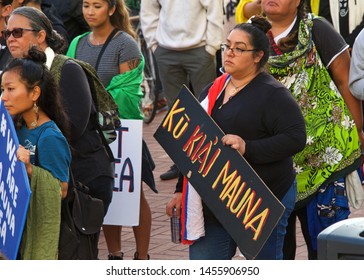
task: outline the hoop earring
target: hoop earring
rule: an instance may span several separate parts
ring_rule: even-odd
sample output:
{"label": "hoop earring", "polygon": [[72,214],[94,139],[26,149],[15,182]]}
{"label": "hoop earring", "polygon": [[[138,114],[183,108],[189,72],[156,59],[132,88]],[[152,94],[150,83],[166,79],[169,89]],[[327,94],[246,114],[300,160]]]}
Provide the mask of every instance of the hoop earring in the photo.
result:
{"label": "hoop earring", "polygon": [[38,110],[39,108],[36,103],[35,101],[33,105],[33,110],[35,114],[35,120],[32,122],[31,122],[30,126],[31,124],[31,127],[35,128],[37,126],[39,118]]}

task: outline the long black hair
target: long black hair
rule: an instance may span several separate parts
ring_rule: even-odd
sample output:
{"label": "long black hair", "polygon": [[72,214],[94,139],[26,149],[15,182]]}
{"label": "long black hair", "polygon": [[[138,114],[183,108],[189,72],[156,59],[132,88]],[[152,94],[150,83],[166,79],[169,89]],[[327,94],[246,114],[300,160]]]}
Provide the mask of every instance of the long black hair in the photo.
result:
{"label": "long black hair", "polygon": [[[23,58],[13,58],[3,70],[1,77],[2,80],[3,73],[13,71],[19,74],[20,79],[30,92],[36,85],[41,89],[41,93],[37,101],[37,105],[49,118],[55,122],[67,139],[69,139],[69,120],[62,105],[62,98],[58,86],[49,70],[45,65],[46,59],[45,53],[39,50],[35,46],[30,48],[27,56]],[[15,116],[14,121],[17,126],[22,125],[24,122],[20,116]]]}

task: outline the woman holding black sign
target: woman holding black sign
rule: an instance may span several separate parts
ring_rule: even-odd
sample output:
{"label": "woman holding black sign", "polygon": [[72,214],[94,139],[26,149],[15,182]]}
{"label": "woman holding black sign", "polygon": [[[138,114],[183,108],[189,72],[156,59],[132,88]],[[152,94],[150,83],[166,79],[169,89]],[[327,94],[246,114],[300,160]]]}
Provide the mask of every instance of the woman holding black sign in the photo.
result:
{"label": "woman holding black sign", "polygon": [[[286,208],[281,218],[263,247],[255,259],[283,259],[282,247],[288,218],[294,207],[296,195],[296,184],[292,156],[304,148],[306,141],[305,123],[300,109],[288,89],[263,70],[269,56],[269,44],[266,33],[271,27],[267,20],[262,17],[258,16],[253,18],[247,23],[236,25],[227,37],[226,43],[221,46],[223,53],[223,64],[225,73],[204,89],[200,95],[201,104],[223,131],[225,135],[222,139],[223,144],[237,150],[248,162],[270,189]],[[188,211],[190,224],[182,224],[182,242],[190,245],[190,259],[231,259],[236,253],[237,245],[206,204],[202,200],[201,211],[189,211],[190,203],[186,206],[185,202],[194,190],[190,187],[187,194],[182,174],[178,182],[175,196],[167,205],[167,214],[171,217],[174,207],[183,217]],[[191,212],[198,213],[191,217]]]}

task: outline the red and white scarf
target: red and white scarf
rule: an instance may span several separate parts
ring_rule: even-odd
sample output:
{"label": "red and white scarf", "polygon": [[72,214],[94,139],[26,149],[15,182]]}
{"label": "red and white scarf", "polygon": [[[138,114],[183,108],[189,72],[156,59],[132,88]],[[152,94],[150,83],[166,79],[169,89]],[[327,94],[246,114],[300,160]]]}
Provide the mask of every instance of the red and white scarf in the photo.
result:
{"label": "red and white scarf", "polygon": [[[191,244],[195,241],[201,237],[205,236],[204,221],[202,205],[202,201],[198,193],[188,181],[185,176],[183,181],[182,204],[181,222],[182,226],[182,244]],[[201,105],[210,116],[217,99],[225,88],[231,76],[225,73],[216,79],[210,88],[208,94],[205,99],[201,103]]]}

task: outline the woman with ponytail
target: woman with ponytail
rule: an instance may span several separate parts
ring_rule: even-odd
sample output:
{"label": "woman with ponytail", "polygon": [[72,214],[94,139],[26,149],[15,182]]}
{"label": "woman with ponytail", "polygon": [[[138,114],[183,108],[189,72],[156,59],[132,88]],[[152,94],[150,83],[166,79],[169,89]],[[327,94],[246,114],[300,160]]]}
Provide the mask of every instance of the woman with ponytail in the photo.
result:
{"label": "woman with ponytail", "polygon": [[60,94],[57,86],[50,72],[45,65],[46,55],[34,47],[29,50],[27,57],[13,59],[4,69],[1,76],[1,86],[2,90],[1,99],[5,107],[14,120],[17,134],[20,144],[17,151],[17,159],[24,163],[31,187],[32,193],[25,227],[19,253],[19,259],[58,259],[58,243],[60,228],[61,199],[65,198],[67,194],[71,156],[70,149],[66,138],[69,134],[68,118],[63,109]]}
{"label": "woman with ponytail", "polygon": [[[255,259],[283,259],[283,244],[288,218],[294,207],[296,194],[296,183],[293,165],[292,156],[304,148],[306,140],[305,126],[302,114],[290,91],[265,71],[265,66],[269,56],[269,43],[266,33],[271,27],[265,17],[257,16],[252,18],[249,22],[236,25],[226,38],[226,43],[221,45],[223,53],[223,65],[225,73],[210,84],[200,93],[200,100],[202,105],[226,135],[222,139],[223,144],[237,150],[248,162],[272,192],[286,208],[282,216],[264,246]],[[182,242],[189,244],[190,259],[230,259],[235,255],[237,247],[236,243],[203,201],[196,200],[192,202],[202,206],[202,212],[194,211],[196,216],[191,216],[191,210],[187,219],[181,218],[187,224],[182,223]],[[172,216],[173,207],[183,216],[187,213],[190,202],[189,196],[194,189],[188,184],[182,185],[182,180],[180,175],[174,198],[167,205],[167,215]],[[186,203],[181,199],[187,195]],[[196,220],[202,222],[196,226]]]}

